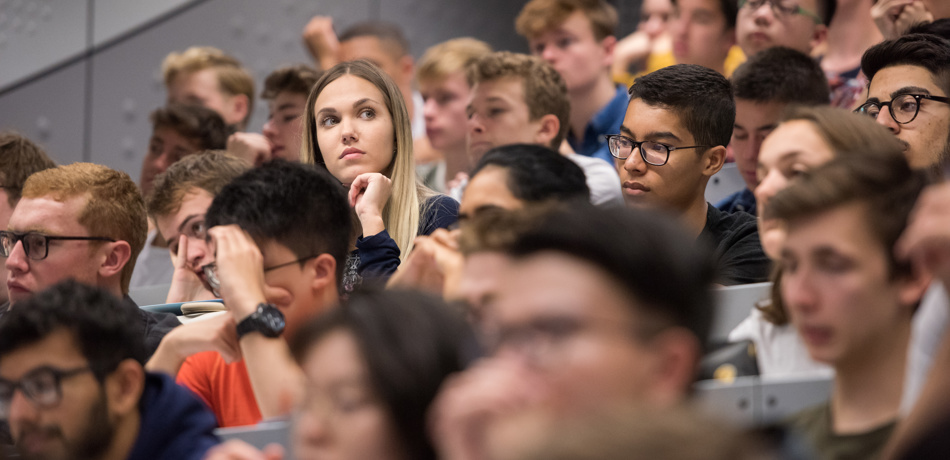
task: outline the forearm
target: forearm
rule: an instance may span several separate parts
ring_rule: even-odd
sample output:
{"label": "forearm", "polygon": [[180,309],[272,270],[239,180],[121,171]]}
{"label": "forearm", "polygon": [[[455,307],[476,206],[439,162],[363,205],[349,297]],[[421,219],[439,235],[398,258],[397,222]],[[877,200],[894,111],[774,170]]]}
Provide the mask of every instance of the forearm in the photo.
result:
{"label": "forearm", "polygon": [[174,351],[174,347],[171,340],[166,339],[161,342],[155,352],[146,364],[145,369],[151,372],[160,372],[176,377],[185,359]]}
{"label": "forearm", "polygon": [[240,344],[251,384],[259,410],[265,419],[287,414],[301,398],[304,378],[302,371],[292,358],[286,342],[283,338],[268,338],[258,333],[250,333],[241,338]]}

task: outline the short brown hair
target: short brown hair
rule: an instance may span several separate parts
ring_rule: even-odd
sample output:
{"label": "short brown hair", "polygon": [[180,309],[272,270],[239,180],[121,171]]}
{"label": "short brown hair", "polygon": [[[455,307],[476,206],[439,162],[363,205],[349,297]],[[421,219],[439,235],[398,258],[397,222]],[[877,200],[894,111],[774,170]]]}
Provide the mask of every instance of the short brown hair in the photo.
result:
{"label": "short brown hair", "polygon": [[192,73],[207,69],[214,69],[217,76],[219,86],[221,90],[229,95],[245,95],[248,99],[248,112],[242,123],[245,127],[253,113],[255,96],[254,79],[236,58],[215,47],[191,47],[180,53],[174,52],[167,55],[162,64],[162,71],[165,84],[168,88],[178,75]]}
{"label": "short brown hair", "polygon": [[367,21],[352,25],[339,35],[339,42],[345,42],[358,37],[374,37],[379,40],[384,50],[395,60],[409,54],[409,43],[400,27],[393,23],[382,21]]}
{"label": "short brown hair", "polygon": [[250,167],[245,161],[219,150],[220,151],[207,151],[188,156],[170,166],[166,171],[156,177],[152,191],[147,198],[147,208],[150,215],[154,218],[169,215],[179,210],[185,195],[197,188],[205,191],[215,197],[222,188],[238,176],[247,171]]}
{"label": "short brown hair", "polygon": [[176,104],[171,104],[158,108],[150,114],[150,120],[153,125],[153,131],[162,128],[170,128],[183,137],[196,142],[200,150],[221,150],[226,148],[226,144],[229,133],[229,129],[220,115],[213,110],[200,106]]}
{"label": "short brown hair", "polygon": [[541,217],[555,209],[552,205],[537,205],[515,211],[496,208],[490,208],[479,210],[460,227],[459,246],[461,253],[466,256],[481,252],[497,252],[508,253],[521,234],[534,227]]}
{"label": "short brown hair", "polygon": [[516,20],[516,29],[519,34],[530,39],[559,26],[572,14],[577,11],[582,11],[589,21],[595,38],[599,41],[609,36],[613,36],[619,22],[616,9],[604,0],[531,0],[523,7]]}
{"label": "short brown hair", "polygon": [[927,183],[924,173],[913,171],[900,151],[879,151],[867,151],[862,155],[843,155],[806,174],[778,193],[770,200],[764,217],[792,223],[838,207],[859,202],[865,206],[864,224],[881,245],[887,257],[892,276],[899,277],[911,273],[910,262],[897,260],[893,248],[906,226],[911,212],[920,194]]}
{"label": "short brown hair", "polygon": [[275,99],[280,92],[288,92],[308,96],[310,91],[323,72],[304,64],[298,64],[280,68],[272,72],[266,77],[261,95],[261,98],[267,100]]}
{"label": "short brown hair", "polygon": [[480,82],[494,81],[506,78],[518,78],[522,80],[526,103],[531,121],[535,121],[548,114],[556,115],[560,123],[560,130],[551,143],[551,148],[558,150],[569,128],[570,102],[568,98],[566,85],[562,77],[551,65],[539,58],[523,54],[502,51],[485,55],[467,69],[468,84],[473,87]]}
{"label": "short brown hair", "polygon": [[63,201],[76,197],[86,197],[87,201],[78,215],[78,222],[93,235],[106,237],[127,242],[131,248],[131,256],[121,273],[121,288],[123,294],[127,294],[132,273],[136,260],[144,245],[147,234],[147,220],[144,201],[136,184],[126,173],[114,170],[102,165],[87,163],[74,163],[38,172],[29,177],[23,187],[22,196],[29,198],[49,197],[57,201]]}
{"label": "short brown hair", "polygon": [[417,81],[440,81],[457,72],[463,72],[479,58],[492,52],[491,46],[480,40],[468,37],[464,37],[446,41],[430,47],[424,54],[418,64]]}
{"label": "short brown hair", "polygon": [[56,165],[39,146],[20,134],[12,133],[0,133],[0,185],[7,194],[8,204],[13,208],[20,199],[23,186],[27,178],[33,173],[47,169],[56,167]]}

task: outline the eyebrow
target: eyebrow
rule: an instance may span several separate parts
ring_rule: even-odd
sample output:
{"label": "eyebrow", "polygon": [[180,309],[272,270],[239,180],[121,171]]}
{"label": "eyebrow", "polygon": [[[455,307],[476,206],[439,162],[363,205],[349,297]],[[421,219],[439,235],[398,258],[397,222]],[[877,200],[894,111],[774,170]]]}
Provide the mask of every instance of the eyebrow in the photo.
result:
{"label": "eyebrow", "polygon": [[[647,134],[642,138],[646,140],[663,139],[667,139],[677,141],[681,141],[681,139],[677,136],[671,132],[667,131],[654,131]],[[635,135],[630,129],[625,126],[621,125],[620,129],[622,133],[626,133],[632,138],[636,139]]]}
{"label": "eyebrow", "polygon": [[282,104],[276,108],[276,111],[280,111],[292,108],[296,108],[296,104],[291,102],[287,102],[287,103]]}
{"label": "eyebrow", "polygon": [[[783,154],[776,160],[775,164],[780,164],[796,157],[800,154],[800,151],[791,151]],[[759,168],[766,169],[766,167],[761,161],[757,161],[757,167]]]}
{"label": "eyebrow", "polygon": [[777,125],[777,123],[772,123],[765,125],[759,126],[752,128],[747,128],[735,122],[734,128],[736,128],[748,131],[759,131],[770,130],[774,129]]}
{"label": "eyebrow", "polygon": [[923,94],[930,95],[931,91],[925,88],[917,86],[906,86],[891,92],[891,99],[904,95],[911,94]]}
{"label": "eyebrow", "polygon": [[184,227],[192,220],[197,217],[201,217],[201,214],[191,214],[193,215],[188,215],[182,223],[178,226],[177,230],[179,234],[183,231]]}

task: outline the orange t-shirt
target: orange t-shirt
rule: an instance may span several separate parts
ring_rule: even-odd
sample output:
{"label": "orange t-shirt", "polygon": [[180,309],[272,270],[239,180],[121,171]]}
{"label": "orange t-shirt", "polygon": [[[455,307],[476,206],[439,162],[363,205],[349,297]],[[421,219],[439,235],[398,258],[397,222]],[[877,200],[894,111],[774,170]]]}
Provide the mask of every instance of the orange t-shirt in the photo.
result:
{"label": "orange t-shirt", "polygon": [[176,382],[188,388],[200,397],[214,413],[220,427],[254,425],[261,421],[262,417],[255,398],[244,360],[230,364],[226,363],[218,352],[210,351],[196,354],[186,359],[179,370]]}

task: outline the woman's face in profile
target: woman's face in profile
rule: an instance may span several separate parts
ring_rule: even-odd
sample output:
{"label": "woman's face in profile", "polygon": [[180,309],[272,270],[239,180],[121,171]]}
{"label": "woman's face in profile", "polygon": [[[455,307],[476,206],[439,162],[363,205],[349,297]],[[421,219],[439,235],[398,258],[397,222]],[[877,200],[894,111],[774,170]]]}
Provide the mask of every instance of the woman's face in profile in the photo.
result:
{"label": "woman's face in profile", "polygon": [[318,459],[367,459],[394,460],[402,458],[403,449],[398,439],[391,417],[371,386],[368,368],[355,339],[351,333],[343,328],[328,333],[311,347],[301,365],[307,380],[304,400],[295,419],[293,431],[294,454],[298,460]]}
{"label": "woman's face in profile", "polygon": [[395,136],[393,130],[392,117],[384,102],[383,94],[375,85],[362,78],[347,73],[327,85],[316,99],[314,108],[316,127],[316,141],[328,171],[348,187],[358,175],[365,173],[386,173],[395,155]]}
{"label": "woman's face in profile", "polygon": [[834,155],[832,148],[827,144],[811,121],[803,120],[791,120],[777,126],[762,143],[758,160],[757,173],[759,184],[754,190],[759,216],[759,235],[763,249],[768,256],[774,260],[778,258],[785,238],[785,231],[780,222],[763,219],[769,201],[774,195],[787,186],[789,181],[800,174],[830,161]]}

